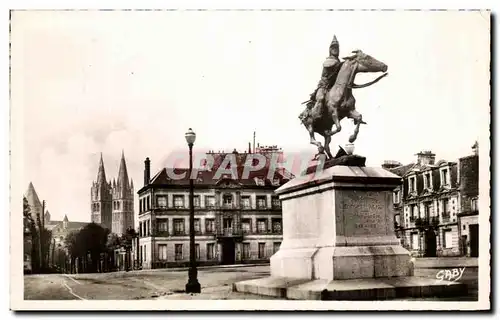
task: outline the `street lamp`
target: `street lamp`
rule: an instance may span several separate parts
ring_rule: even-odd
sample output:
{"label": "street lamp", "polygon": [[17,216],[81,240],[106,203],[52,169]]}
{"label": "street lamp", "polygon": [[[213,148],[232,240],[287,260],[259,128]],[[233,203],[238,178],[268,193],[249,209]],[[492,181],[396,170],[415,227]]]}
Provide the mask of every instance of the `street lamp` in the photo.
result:
{"label": "street lamp", "polygon": [[197,272],[195,252],[195,243],[194,220],[194,185],[192,175],[192,168],[193,164],[192,155],[192,148],[196,138],[196,135],[190,127],[188,131],[185,135],[185,137],[189,147],[189,180],[190,192],[189,199],[190,215],[189,219],[190,255],[189,279],[186,285],[186,293],[201,293],[201,287],[198,281],[197,276]]}

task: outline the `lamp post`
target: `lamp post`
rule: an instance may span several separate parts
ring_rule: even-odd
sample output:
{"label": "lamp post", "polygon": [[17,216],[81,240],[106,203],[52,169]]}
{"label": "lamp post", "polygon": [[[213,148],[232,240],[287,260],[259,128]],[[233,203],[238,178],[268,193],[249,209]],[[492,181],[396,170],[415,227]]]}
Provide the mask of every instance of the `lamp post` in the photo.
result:
{"label": "lamp post", "polygon": [[193,165],[192,154],[192,148],[196,138],[196,135],[190,127],[188,131],[185,135],[185,137],[189,147],[189,184],[190,188],[189,200],[190,214],[189,219],[190,255],[189,279],[186,285],[186,293],[201,293],[201,287],[198,281],[197,276],[197,272],[195,252],[195,243],[194,220],[194,183],[192,177],[192,169]]}

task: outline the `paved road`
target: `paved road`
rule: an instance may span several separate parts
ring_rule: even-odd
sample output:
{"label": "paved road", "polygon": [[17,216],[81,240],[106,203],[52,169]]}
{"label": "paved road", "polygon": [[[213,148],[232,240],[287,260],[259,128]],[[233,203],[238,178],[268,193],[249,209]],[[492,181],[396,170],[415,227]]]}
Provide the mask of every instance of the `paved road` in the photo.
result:
{"label": "paved road", "polygon": [[[153,270],[96,274],[63,275],[59,274],[41,275],[28,275],[24,277],[25,283],[24,300],[65,300],[70,299],[101,300],[166,299],[273,299],[268,297],[232,292],[232,283],[239,281],[269,276],[269,266],[261,266],[226,268],[212,268],[200,270],[198,276],[202,289],[202,294],[190,295],[183,293],[184,287],[187,280],[187,271]],[[452,300],[477,300],[477,268],[466,267],[461,282],[469,284],[470,290],[468,297],[455,298]],[[415,270],[415,275],[435,278],[439,270],[428,268],[420,268]]]}

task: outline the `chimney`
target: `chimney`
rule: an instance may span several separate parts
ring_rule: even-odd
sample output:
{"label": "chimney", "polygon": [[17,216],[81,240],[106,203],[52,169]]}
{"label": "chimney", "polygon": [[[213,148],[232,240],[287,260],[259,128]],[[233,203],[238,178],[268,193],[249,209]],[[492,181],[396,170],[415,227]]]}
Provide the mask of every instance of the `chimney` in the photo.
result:
{"label": "chimney", "polygon": [[392,160],[385,160],[383,164],[382,163],[382,168],[383,168],[387,170],[392,169],[397,167],[402,166],[402,163]]}
{"label": "chimney", "polygon": [[150,161],[148,157],[147,157],[145,161],[144,178],[144,186],[147,186],[149,184],[150,180]]}
{"label": "chimney", "polygon": [[256,150],[255,149],[255,143],[256,133],[254,130],[253,137],[253,152],[254,154]]}
{"label": "chimney", "polygon": [[251,146],[251,142],[249,142],[248,145],[248,153],[252,153]]}
{"label": "chimney", "polygon": [[422,151],[415,155],[417,155],[417,163],[421,165],[434,165],[435,161],[435,157],[436,155],[430,151]]}
{"label": "chimney", "polygon": [[473,155],[478,156],[479,152],[478,148],[479,150],[479,148],[477,140],[472,147],[472,149]]}

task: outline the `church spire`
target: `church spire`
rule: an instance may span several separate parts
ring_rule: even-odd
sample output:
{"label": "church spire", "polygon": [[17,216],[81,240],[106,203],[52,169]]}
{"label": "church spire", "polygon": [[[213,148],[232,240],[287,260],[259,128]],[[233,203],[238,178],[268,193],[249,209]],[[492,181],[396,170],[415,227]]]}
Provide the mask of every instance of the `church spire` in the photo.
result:
{"label": "church spire", "polygon": [[126,164],[123,149],[122,151],[122,155],[119,170],[117,181],[117,185],[118,189],[124,191],[129,189],[129,181]]}
{"label": "church spire", "polygon": [[97,183],[103,185],[101,184],[106,184],[106,178],[104,166],[102,154],[102,152],[101,151],[99,166],[98,170]]}

